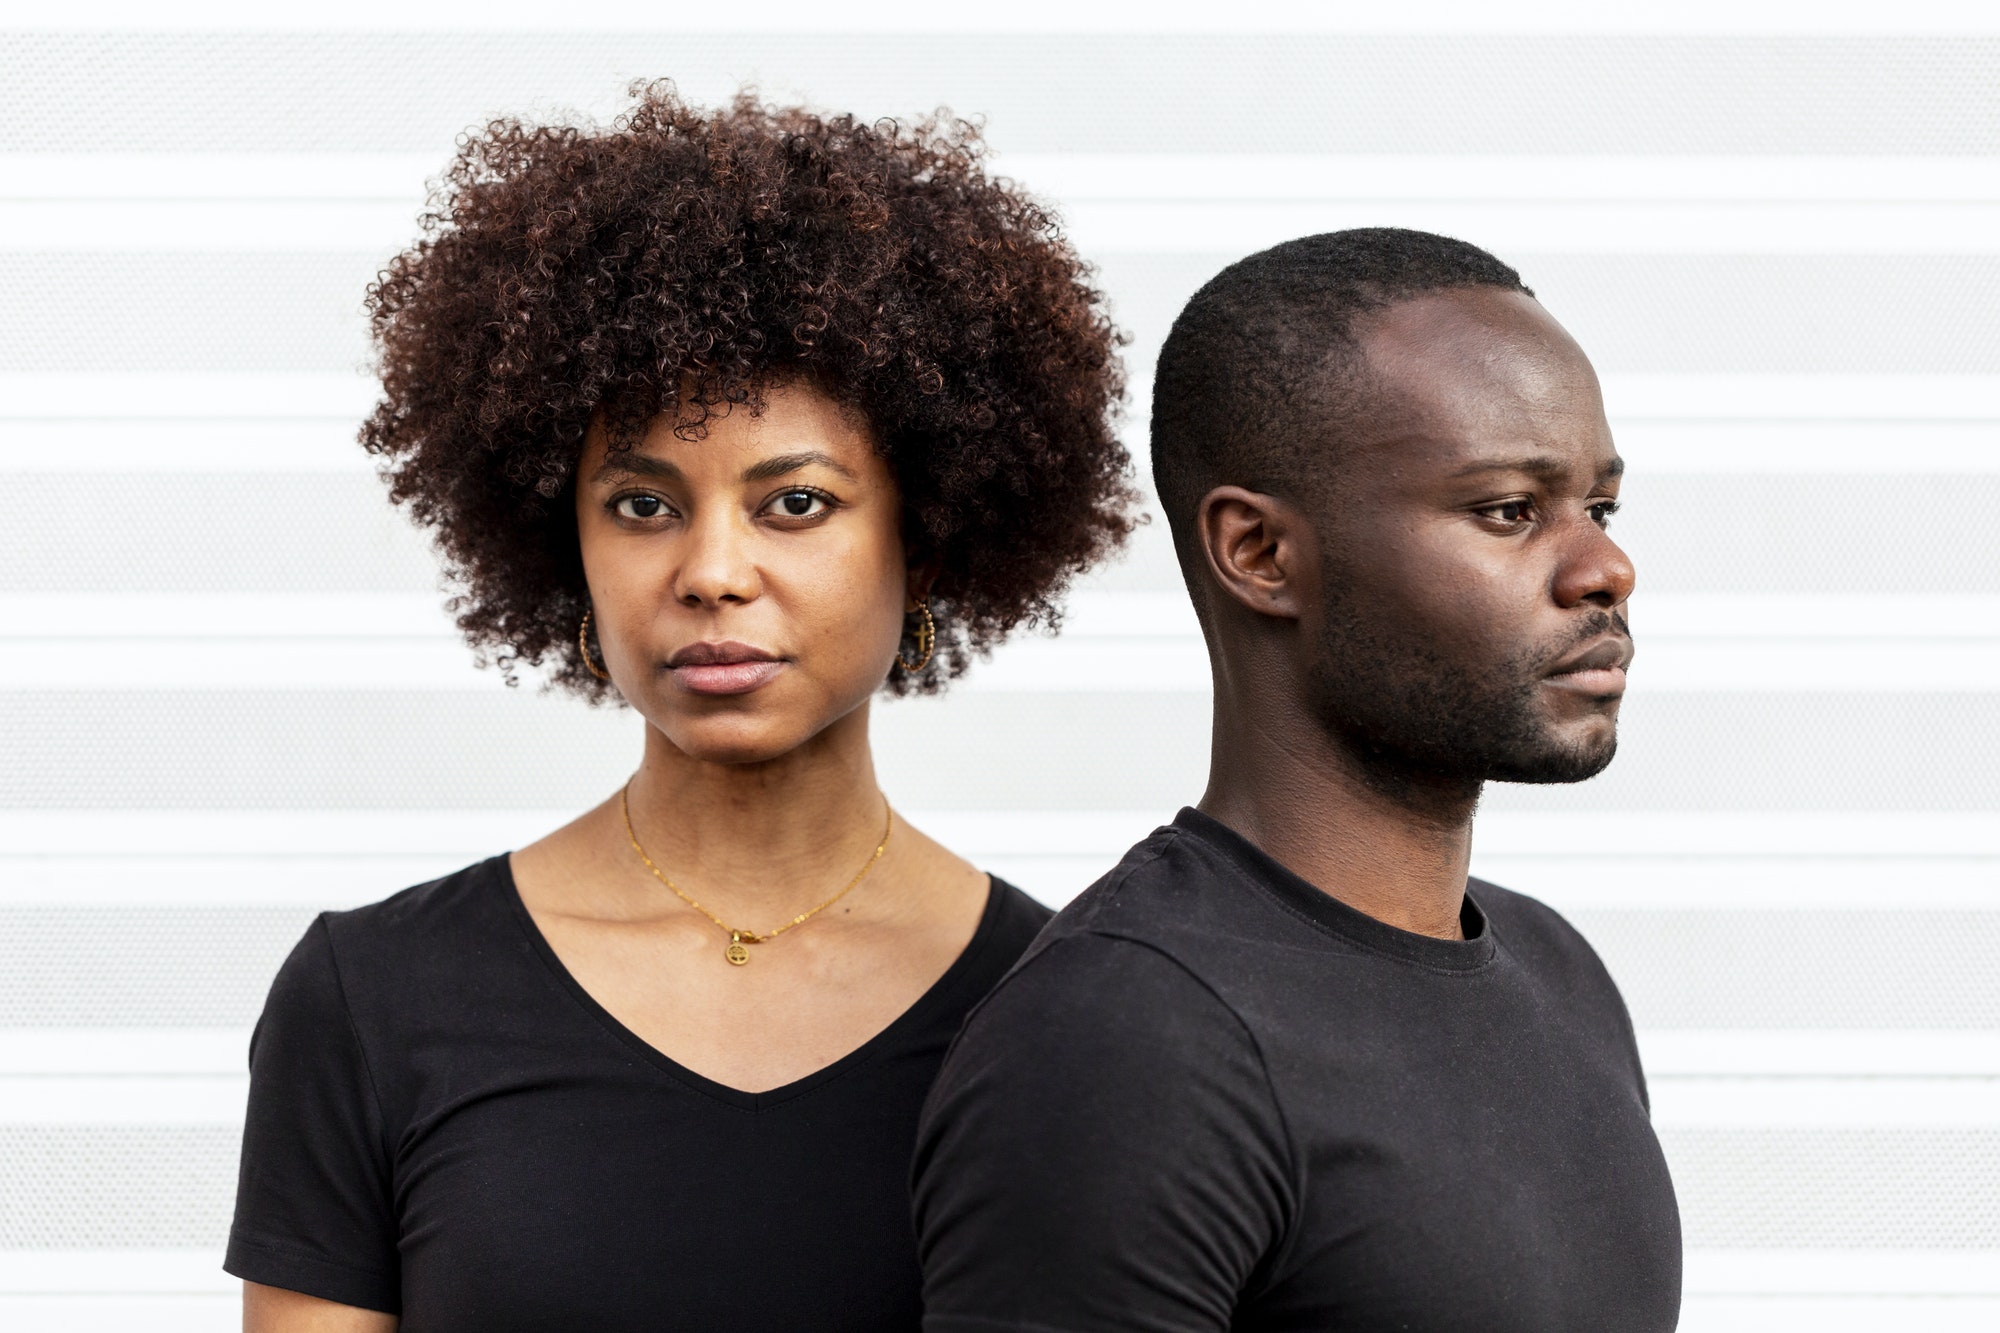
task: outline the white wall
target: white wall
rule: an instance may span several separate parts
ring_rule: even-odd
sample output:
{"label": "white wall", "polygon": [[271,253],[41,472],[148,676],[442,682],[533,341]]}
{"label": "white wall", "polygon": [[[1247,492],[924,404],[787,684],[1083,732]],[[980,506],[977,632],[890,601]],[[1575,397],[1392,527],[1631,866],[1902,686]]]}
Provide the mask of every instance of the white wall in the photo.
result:
{"label": "white wall", "polygon": [[[1057,201],[1132,332],[1138,455],[1151,357],[1180,301],[1224,262],[1281,238],[1354,224],[1408,224],[1460,234],[1513,261],[1599,364],[1631,476],[1618,531],[1640,563],[1639,656],[1620,760],[1580,789],[1496,791],[1480,826],[1480,870],[1568,910],[1605,953],[1636,1013],[1688,1228],[1688,1329],[1960,1329],[2000,1327],[2000,225],[2000,21],[1946,4],[1682,5],[1648,20],[1577,5],[1209,6],[1009,4],[966,14],[895,8],[842,35],[804,6],[595,5],[559,31],[511,3],[321,5],[282,21],[245,7],[83,4],[1,22],[0,111],[0,1327],[226,1329],[234,1302],[217,1262],[230,1206],[245,1038],[274,965],[316,909],[365,901],[530,837],[611,790],[637,753],[635,720],[501,687],[448,634],[427,552],[390,511],[351,435],[370,398],[359,296],[374,268],[411,237],[422,186],[462,128],[500,111],[615,108],[626,79],[669,74],[704,101],[754,78],[768,94],[870,113],[982,112],[1001,168]],[[935,834],[1056,902],[1201,788],[1207,723],[1203,656],[1159,525],[1079,596],[1065,637],[1015,645],[943,700],[880,708],[877,740],[892,797]]]}

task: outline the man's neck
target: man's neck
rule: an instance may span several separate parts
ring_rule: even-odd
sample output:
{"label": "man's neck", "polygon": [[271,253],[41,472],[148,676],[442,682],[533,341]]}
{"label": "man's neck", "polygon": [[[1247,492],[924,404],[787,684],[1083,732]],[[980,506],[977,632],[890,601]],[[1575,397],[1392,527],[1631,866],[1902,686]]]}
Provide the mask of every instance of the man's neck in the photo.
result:
{"label": "man's neck", "polygon": [[1477,792],[1429,787],[1375,773],[1309,717],[1275,717],[1256,709],[1229,708],[1218,698],[1209,784],[1198,808],[1248,838],[1276,860],[1330,896],[1393,927],[1441,938],[1462,939],[1461,918]]}

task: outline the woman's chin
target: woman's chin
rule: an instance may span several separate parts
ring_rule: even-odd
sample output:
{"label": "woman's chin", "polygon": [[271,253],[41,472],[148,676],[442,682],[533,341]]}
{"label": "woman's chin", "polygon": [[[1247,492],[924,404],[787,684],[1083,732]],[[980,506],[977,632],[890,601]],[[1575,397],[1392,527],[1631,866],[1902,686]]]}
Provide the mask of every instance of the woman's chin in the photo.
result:
{"label": "woman's chin", "polygon": [[676,749],[696,761],[726,765],[752,765],[776,760],[792,752],[824,728],[814,719],[804,719],[786,714],[768,714],[760,710],[696,718],[677,716],[653,727]]}

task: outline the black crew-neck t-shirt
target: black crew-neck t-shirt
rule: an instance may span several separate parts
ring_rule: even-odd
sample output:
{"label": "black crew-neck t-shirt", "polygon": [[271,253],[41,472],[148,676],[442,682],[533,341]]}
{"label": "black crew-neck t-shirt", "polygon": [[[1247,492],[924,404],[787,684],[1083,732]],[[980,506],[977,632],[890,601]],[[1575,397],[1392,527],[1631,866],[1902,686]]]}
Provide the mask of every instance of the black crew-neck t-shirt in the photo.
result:
{"label": "black crew-neck t-shirt", "polygon": [[399,1315],[404,1333],[570,1329],[891,1333],[920,1328],[920,1281],[908,1201],[908,1167],[921,1100],[965,1014],[1019,956],[1050,913],[997,878],[973,941],[931,989],[884,1031],[839,1061],[799,1081],[761,1094],[733,1090],[677,1065],[618,1023],[565,970],[525,910],[503,855],[365,908],[320,916],[280,970],[251,1043],[251,1083],[237,1206],[225,1267],[244,1279]]}
{"label": "black crew-neck t-shirt", "polygon": [[1550,908],[1480,881],[1469,884],[1460,942],[1390,928],[1320,892],[1215,820],[1187,809],[1057,917],[1007,979],[974,1011],[934,1086],[918,1136],[916,1202],[929,1333],[1024,1333],[1477,1330],[1482,1333],[1652,1333],[1676,1326],[1681,1272],[1679,1214],[1654,1132],[1630,1022],[1613,983],[1586,942]]}

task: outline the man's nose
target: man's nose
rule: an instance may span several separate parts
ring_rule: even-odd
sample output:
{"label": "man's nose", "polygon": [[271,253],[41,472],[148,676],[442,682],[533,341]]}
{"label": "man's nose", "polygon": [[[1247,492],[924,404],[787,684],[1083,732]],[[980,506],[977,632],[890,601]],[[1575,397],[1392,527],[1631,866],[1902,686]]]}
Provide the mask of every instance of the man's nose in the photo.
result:
{"label": "man's nose", "polygon": [[1630,558],[1605,530],[1594,523],[1586,522],[1574,541],[1569,544],[1555,577],[1554,594],[1558,604],[1567,608],[1590,603],[1609,609],[1628,600],[1636,584],[1636,571]]}

